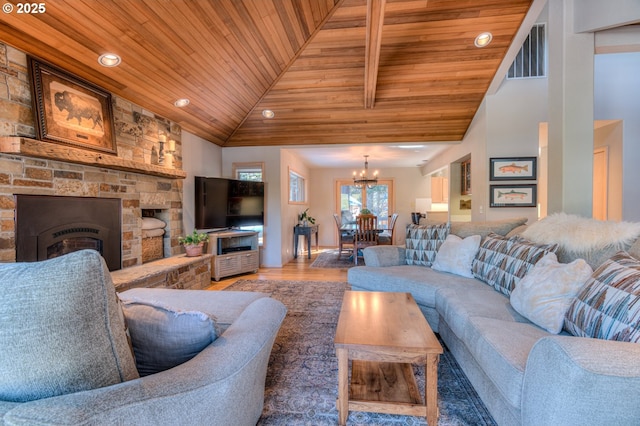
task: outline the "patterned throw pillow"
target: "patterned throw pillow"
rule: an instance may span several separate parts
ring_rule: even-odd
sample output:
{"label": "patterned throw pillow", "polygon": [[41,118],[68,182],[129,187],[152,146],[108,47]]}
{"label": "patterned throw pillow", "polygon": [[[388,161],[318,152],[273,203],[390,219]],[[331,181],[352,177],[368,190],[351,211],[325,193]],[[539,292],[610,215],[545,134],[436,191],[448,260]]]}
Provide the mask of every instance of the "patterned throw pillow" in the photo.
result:
{"label": "patterned throw pillow", "polygon": [[474,277],[492,286],[497,282],[497,275],[506,258],[507,252],[509,248],[510,240],[503,236],[491,233],[483,241],[472,263],[472,273]]}
{"label": "patterned throw pillow", "polygon": [[536,244],[517,236],[511,238],[509,247],[506,255],[506,259],[497,275],[497,282],[493,285],[496,290],[508,296],[518,283],[538,261],[548,254],[557,252],[558,244]]}
{"label": "patterned throw pillow", "polygon": [[495,234],[491,234],[486,238],[473,262],[472,269],[474,276],[492,286],[498,291],[508,296],[518,283],[534,265],[548,253],[555,253],[558,248],[557,244],[538,245],[519,237],[506,238]]}
{"label": "patterned throw pillow", "polygon": [[565,319],[565,330],[576,336],[587,337],[636,343],[640,343],[640,262],[624,251],[620,251],[596,269],[568,310]]}
{"label": "patterned throw pillow", "polygon": [[409,265],[414,265],[431,266],[435,258],[437,251],[445,240],[449,232],[449,225],[444,223],[436,225],[408,225],[406,235],[406,263]]}

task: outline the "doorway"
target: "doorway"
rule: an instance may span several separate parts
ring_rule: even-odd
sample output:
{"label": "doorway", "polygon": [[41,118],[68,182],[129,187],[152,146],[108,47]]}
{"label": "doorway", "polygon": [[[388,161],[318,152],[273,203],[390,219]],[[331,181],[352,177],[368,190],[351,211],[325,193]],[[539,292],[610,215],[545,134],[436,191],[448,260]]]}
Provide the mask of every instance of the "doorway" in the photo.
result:
{"label": "doorway", "polygon": [[[623,120],[598,120],[594,122],[593,181],[593,194],[592,217],[597,219],[618,221],[622,221],[622,160],[623,138]],[[539,167],[538,190],[539,209],[538,214],[539,219],[547,216],[548,154],[548,128],[547,123],[539,123]]]}

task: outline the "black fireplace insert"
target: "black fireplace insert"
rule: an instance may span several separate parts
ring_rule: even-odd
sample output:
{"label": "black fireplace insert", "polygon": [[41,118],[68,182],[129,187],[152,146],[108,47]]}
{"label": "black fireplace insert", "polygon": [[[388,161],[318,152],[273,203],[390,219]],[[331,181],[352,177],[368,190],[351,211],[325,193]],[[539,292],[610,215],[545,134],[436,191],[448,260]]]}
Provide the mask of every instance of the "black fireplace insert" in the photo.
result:
{"label": "black fireplace insert", "polygon": [[94,249],[102,254],[110,271],[121,269],[121,199],[110,198],[53,196],[16,194],[16,201],[16,261],[35,261],[48,259],[83,249]]}

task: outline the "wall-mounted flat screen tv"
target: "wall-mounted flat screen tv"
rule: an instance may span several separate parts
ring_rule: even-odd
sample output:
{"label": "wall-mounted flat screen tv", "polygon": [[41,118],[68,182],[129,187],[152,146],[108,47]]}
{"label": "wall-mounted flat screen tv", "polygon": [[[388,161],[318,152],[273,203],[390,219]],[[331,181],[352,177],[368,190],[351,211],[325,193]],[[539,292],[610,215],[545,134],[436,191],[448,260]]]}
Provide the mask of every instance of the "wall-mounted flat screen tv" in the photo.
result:
{"label": "wall-mounted flat screen tv", "polygon": [[206,229],[229,228],[245,226],[264,225],[264,182],[245,181],[221,178],[203,177],[195,176],[195,228],[200,229]]}

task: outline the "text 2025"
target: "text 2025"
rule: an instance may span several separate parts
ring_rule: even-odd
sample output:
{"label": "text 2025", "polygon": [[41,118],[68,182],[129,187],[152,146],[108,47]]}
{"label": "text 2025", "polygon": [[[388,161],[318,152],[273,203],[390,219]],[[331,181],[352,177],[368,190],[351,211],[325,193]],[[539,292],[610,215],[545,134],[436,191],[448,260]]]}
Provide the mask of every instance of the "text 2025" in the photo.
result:
{"label": "text 2025", "polygon": [[41,14],[46,12],[46,3],[16,3],[16,12],[19,14]]}

